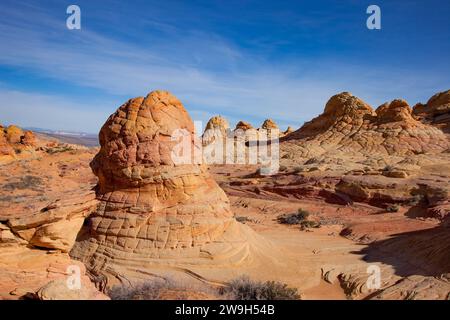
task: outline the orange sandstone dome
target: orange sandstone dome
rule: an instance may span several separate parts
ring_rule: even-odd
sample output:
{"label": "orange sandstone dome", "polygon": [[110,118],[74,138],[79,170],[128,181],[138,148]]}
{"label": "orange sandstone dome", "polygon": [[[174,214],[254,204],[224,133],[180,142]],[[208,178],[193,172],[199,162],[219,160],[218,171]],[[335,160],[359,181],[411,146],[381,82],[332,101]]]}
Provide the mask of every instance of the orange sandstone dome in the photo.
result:
{"label": "orange sandstone dome", "polygon": [[85,234],[75,245],[71,252],[72,257],[83,261],[90,270],[113,277],[118,274],[131,277],[139,270],[146,270],[161,264],[218,264],[244,260],[249,253],[248,246],[253,234],[249,228],[237,222],[233,217],[227,196],[208,173],[205,166],[194,164],[176,165],[170,156],[176,141],[171,141],[173,130],[184,129],[194,135],[194,127],[191,119],[180,101],[167,91],[153,91],[145,97],[131,99],[111,115],[100,131],[101,149],[91,164],[93,171],[98,177],[97,198],[101,201],[97,211],[88,218]]}

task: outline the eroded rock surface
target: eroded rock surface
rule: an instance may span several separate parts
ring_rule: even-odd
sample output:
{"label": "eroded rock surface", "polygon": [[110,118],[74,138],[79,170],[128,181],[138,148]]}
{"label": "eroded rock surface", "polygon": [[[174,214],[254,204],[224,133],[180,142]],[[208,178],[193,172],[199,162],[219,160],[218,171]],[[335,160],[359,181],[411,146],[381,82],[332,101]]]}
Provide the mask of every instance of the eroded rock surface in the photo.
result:
{"label": "eroded rock surface", "polygon": [[256,236],[249,228],[236,222],[230,209],[228,198],[206,171],[206,167],[194,164],[175,165],[172,156],[173,147],[178,142],[170,140],[174,130],[183,129],[194,135],[193,123],[180,101],[168,92],[155,91],[144,97],[131,99],[119,108],[107,121],[100,131],[101,149],[91,164],[94,172],[98,177],[97,197],[100,201],[99,209],[88,218],[86,234],[80,237],[71,252],[71,256],[84,262],[92,272],[131,277],[141,271],[146,272],[159,265],[228,265],[241,262],[249,256],[249,247]]}
{"label": "eroded rock surface", "polygon": [[431,97],[426,104],[419,103],[414,106],[413,111],[413,115],[423,122],[437,127],[442,129],[445,133],[450,133],[450,90],[449,90],[435,94]]}
{"label": "eroded rock surface", "polygon": [[297,156],[306,157],[318,156],[327,153],[333,153],[342,152],[354,155],[384,155],[388,156],[397,155],[411,155],[423,153],[439,153],[449,149],[449,141],[443,132],[439,129],[416,120],[412,117],[412,110],[404,100],[395,100],[380,106],[375,112],[367,103],[347,92],[343,92],[330,98],[325,107],[324,113],[309,122],[286,138],[298,146],[296,152]]}

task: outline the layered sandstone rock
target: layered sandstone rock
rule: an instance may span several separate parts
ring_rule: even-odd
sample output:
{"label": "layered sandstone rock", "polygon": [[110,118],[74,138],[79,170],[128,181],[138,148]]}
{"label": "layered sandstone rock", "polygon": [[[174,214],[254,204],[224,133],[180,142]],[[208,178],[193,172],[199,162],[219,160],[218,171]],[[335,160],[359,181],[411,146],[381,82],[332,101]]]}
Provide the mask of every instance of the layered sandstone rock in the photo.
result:
{"label": "layered sandstone rock", "polygon": [[396,100],[382,105],[375,112],[367,103],[347,92],[345,92],[334,96],[326,103],[324,113],[307,123],[298,130],[288,136],[286,140],[298,145],[297,156],[304,157],[316,156],[331,152],[335,154],[340,152],[358,155],[397,155],[401,156],[425,153],[439,153],[448,149],[450,144],[446,136],[438,129],[432,126],[421,123],[413,118],[411,109],[404,100]]}
{"label": "layered sandstone rock", "polygon": [[246,131],[250,129],[253,129],[253,127],[250,123],[243,121],[239,121],[236,125],[235,130],[241,130]]}
{"label": "layered sandstone rock", "polygon": [[174,147],[178,142],[170,138],[175,130],[183,129],[193,137],[190,143],[194,149],[194,127],[191,119],[179,100],[167,91],[155,91],[144,97],[131,99],[111,115],[100,131],[101,149],[91,164],[94,173],[98,176],[97,197],[100,201],[99,209],[87,219],[86,233],[81,235],[71,252],[71,256],[84,262],[91,272],[104,274],[110,278],[118,275],[129,278],[141,276],[157,266],[184,268],[195,265],[229,265],[244,262],[249,255],[251,244],[265,242],[252,240],[255,236],[250,229],[236,222],[231,211],[227,197],[207,172],[206,167],[195,164],[177,165],[174,159]]}
{"label": "layered sandstone rock", "polygon": [[12,145],[8,142],[4,128],[0,127],[0,156],[10,156],[14,155],[14,149],[10,146]]}
{"label": "layered sandstone rock", "polygon": [[202,138],[203,145],[207,145],[213,143],[216,139],[220,138],[221,139],[225,139],[227,135],[230,128],[228,121],[224,117],[220,116],[213,116],[208,122],[203,133]]}
{"label": "layered sandstone rock", "polygon": [[[97,201],[93,192],[88,193],[66,198],[53,202],[46,207],[35,213],[12,217],[6,220],[6,225],[3,225],[4,230],[0,234],[0,246],[9,243],[14,239],[14,243],[23,244],[32,247],[59,250],[63,252],[67,252],[71,249],[82,226],[86,217],[96,209]],[[4,235],[8,235],[7,239],[12,239],[5,242]]]}
{"label": "layered sandstone rock", "polygon": [[20,128],[16,126],[12,125],[5,128],[0,124],[0,163],[7,163],[14,160],[18,158],[23,158],[34,153],[37,143],[35,135],[30,131],[24,131]]}
{"label": "layered sandstone rock", "polygon": [[438,93],[431,97],[426,104],[419,103],[414,106],[413,111],[414,116],[425,123],[430,124],[442,129],[445,133],[450,133],[450,90]]}
{"label": "layered sandstone rock", "polygon": [[291,126],[287,126],[289,127],[284,131],[282,133],[283,136],[285,136],[295,131]]}
{"label": "layered sandstone rock", "polygon": [[26,146],[32,146],[36,145],[36,138],[33,132],[31,131],[25,131],[22,137],[21,138],[20,143]]}
{"label": "layered sandstone rock", "polygon": [[263,123],[261,127],[261,128],[266,130],[279,129],[278,125],[271,119],[266,119]]}
{"label": "layered sandstone rock", "polygon": [[6,137],[9,143],[13,144],[17,144],[21,142],[21,139],[23,135],[23,131],[19,127],[12,125],[11,125],[7,127],[5,131]]}

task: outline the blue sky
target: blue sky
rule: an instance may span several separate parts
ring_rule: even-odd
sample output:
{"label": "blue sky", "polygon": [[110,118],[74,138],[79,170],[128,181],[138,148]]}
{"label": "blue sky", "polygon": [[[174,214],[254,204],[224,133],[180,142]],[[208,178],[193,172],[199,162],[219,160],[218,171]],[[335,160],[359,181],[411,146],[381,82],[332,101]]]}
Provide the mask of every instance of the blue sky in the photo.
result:
{"label": "blue sky", "polygon": [[[169,90],[181,100],[194,120],[206,120],[216,114],[224,115],[233,123],[242,119],[258,125],[266,118],[274,118],[283,128],[290,124],[297,129],[302,123],[321,113],[328,98],[337,92],[350,91],[375,107],[394,98],[405,98],[411,105],[425,101],[436,92],[450,89],[450,2],[446,0],[412,1],[403,0],[303,1],[142,1],[45,0],[33,1],[1,0],[0,5],[0,123],[96,133],[110,114],[128,98],[145,95],[155,89]],[[75,3],[81,8],[82,30],[67,30],[66,25],[66,7]],[[366,25],[366,9],[371,3],[381,7],[381,30],[367,30]]]}

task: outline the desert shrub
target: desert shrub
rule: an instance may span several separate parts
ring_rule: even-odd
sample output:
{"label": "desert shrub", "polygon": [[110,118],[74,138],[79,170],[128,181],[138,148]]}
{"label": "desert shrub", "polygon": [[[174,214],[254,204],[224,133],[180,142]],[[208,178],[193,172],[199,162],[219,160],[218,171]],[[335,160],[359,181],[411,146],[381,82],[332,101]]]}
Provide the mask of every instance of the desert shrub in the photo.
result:
{"label": "desert shrub", "polygon": [[386,211],[389,212],[393,212],[391,213],[398,212],[400,208],[399,206],[394,204],[395,205],[391,205],[387,206]]}
{"label": "desert shrub", "polygon": [[2,189],[8,191],[32,189],[30,190],[40,191],[39,186],[40,188],[43,183],[43,179],[37,176],[30,175],[26,175],[24,176],[19,178],[19,180],[17,181],[7,183],[2,186]]}
{"label": "desert shrub", "polygon": [[420,194],[416,194],[407,201],[407,205],[412,206],[416,206],[424,202],[424,196]]}
{"label": "desert shrub", "polygon": [[321,223],[316,221],[302,221],[300,224],[302,230],[310,228],[319,228],[321,225]]}
{"label": "desert shrub", "polygon": [[277,221],[282,224],[287,224],[291,225],[295,224],[299,224],[303,221],[304,221],[309,217],[310,213],[307,211],[299,208],[297,213],[287,214],[283,214],[277,217]]}
{"label": "desert shrub", "polygon": [[296,288],[290,288],[285,284],[280,282],[272,281],[261,282],[252,280],[245,276],[230,281],[229,285],[221,289],[221,294],[226,295],[228,299],[241,300],[297,300],[301,298]]}
{"label": "desert shrub", "polygon": [[235,218],[238,222],[245,223],[251,220],[247,217],[245,216],[237,216],[239,217],[235,217]]}
{"label": "desert shrub", "polygon": [[160,280],[155,280],[133,285],[117,285],[110,289],[108,293],[109,297],[113,300],[158,300],[163,289],[168,289],[173,287],[173,285],[170,281]]}
{"label": "desert shrub", "polygon": [[171,279],[155,279],[140,283],[129,285],[119,285],[115,286],[108,291],[109,297],[113,300],[158,300],[167,299],[167,295],[168,293],[171,300],[187,300],[189,297],[189,292],[201,293],[210,296],[218,297],[217,289],[211,287],[206,285],[187,284],[175,281]]}
{"label": "desert shrub", "polygon": [[72,147],[68,146],[58,146],[56,147],[47,149],[46,152],[49,154],[53,154],[65,152],[72,151],[76,150]]}
{"label": "desert shrub", "polygon": [[390,165],[386,165],[383,170],[383,171],[388,172],[392,171],[394,170],[394,166]]}

